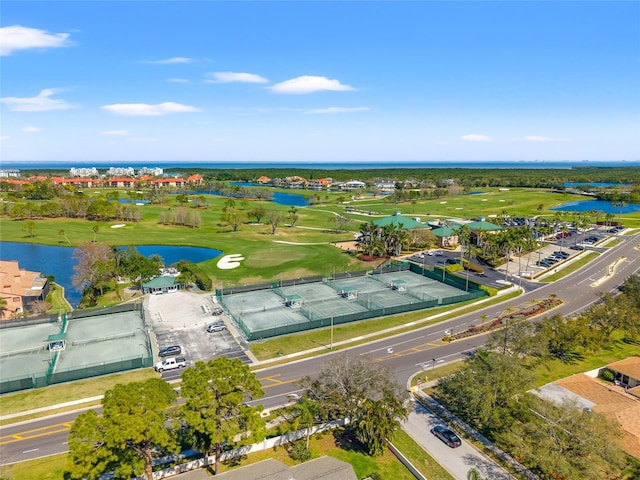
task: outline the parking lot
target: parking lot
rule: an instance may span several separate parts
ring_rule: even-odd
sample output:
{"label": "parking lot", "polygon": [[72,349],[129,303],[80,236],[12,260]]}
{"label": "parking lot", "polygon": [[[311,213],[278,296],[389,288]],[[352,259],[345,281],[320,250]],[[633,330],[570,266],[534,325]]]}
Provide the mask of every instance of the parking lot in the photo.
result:
{"label": "parking lot", "polygon": [[[470,280],[490,287],[499,288],[510,282],[522,272],[523,278],[532,278],[543,272],[553,269],[586,250],[600,250],[598,245],[614,235],[619,234],[622,230],[602,226],[583,232],[568,232],[564,235],[555,234],[544,241],[540,248],[519,258],[512,253],[511,261],[495,268],[482,264],[483,272],[479,273],[468,270],[464,274],[469,274]],[[418,264],[443,267],[449,262],[459,261],[460,252],[440,249],[414,253],[408,259]]]}
{"label": "parking lot", "polygon": [[[234,326],[228,317],[223,313],[219,315],[214,315],[220,307],[215,301],[211,293],[201,294],[182,291],[161,295],[149,295],[145,301],[145,313],[148,321],[152,326],[156,341],[154,348],[155,355],[160,349],[174,345],[179,345],[182,351],[180,355],[186,357],[187,365],[191,365],[200,360],[206,361],[221,356],[240,359],[245,363],[251,362],[243,336]],[[163,374],[164,378],[179,377],[180,371],[168,371]],[[222,324],[227,328],[212,328],[209,333],[206,328],[213,323]]]}

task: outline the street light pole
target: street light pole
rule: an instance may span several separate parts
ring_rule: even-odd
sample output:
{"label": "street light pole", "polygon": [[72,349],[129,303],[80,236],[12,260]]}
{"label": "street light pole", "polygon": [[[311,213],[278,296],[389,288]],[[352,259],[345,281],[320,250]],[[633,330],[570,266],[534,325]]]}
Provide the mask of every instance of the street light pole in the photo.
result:
{"label": "street light pole", "polygon": [[332,314],[331,319],[330,338],[330,350],[333,350],[333,332],[334,318]]}

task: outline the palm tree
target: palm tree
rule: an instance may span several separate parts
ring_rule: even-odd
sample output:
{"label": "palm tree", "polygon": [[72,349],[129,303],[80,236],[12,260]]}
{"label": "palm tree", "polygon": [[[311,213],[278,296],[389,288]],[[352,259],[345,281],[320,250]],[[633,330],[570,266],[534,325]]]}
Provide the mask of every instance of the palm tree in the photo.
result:
{"label": "palm tree", "polygon": [[605,225],[608,227],[612,226],[611,225],[612,219],[613,221],[614,215],[611,213],[606,213],[605,218]]}
{"label": "palm tree", "polygon": [[622,225],[621,218],[622,211],[625,205],[626,205],[624,201],[621,200],[616,203],[616,206],[620,207],[619,208],[619,214],[618,225]]}
{"label": "palm tree", "polygon": [[65,234],[65,231],[61,229],[60,231],[59,229],[59,235],[63,237],[64,237],[64,238],[69,244],[71,243],[68,238]]}
{"label": "palm tree", "polygon": [[561,230],[561,240],[560,251],[561,253],[564,245],[565,234],[566,235],[568,231],[568,229],[567,225],[562,225]]}
{"label": "palm tree", "polygon": [[94,225],[92,228],[94,234],[93,237],[93,241],[95,244],[96,240],[96,236],[99,230],[99,226],[98,225]]}
{"label": "palm tree", "polygon": [[469,277],[469,269],[465,268],[464,257],[465,250],[469,249],[471,231],[467,225],[463,225],[458,231],[458,235],[460,246],[461,263],[462,267],[466,270],[466,286],[465,291],[468,291]]}

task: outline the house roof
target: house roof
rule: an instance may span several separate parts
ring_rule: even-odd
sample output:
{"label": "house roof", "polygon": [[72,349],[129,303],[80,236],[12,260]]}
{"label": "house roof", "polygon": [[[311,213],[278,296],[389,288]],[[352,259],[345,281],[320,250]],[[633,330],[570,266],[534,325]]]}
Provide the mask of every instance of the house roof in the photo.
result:
{"label": "house roof", "polygon": [[432,233],[437,237],[448,237],[455,236],[460,227],[458,226],[454,227],[450,227],[446,226],[448,227],[443,227],[437,228],[432,230]]}
{"label": "house roof", "polygon": [[48,336],[46,342],[53,342],[66,340],[66,333],[59,333],[57,334],[53,334]]}
{"label": "house roof", "polygon": [[640,402],[634,397],[624,392],[622,388],[616,388],[583,374],[578,374],[554,382],[594,403],[594,411],[618,422],[623,431],[624,435],[619,441],[623,449],[635,457],[640,459]]}
{"label": "house roof", "polygon": [[406,217],[402,215],[393,215],[385,217],[373,221],[372,223],[377,226],[382,227],[390,224],[400,226],[404,229],[425,228],[425,225],[410,218]]}
{"label": "house roof", "polygon": [[640,380],[640,357],[636,356],[633,356],[610,364],[609,363],[608,368],[612,370],[628,376],[637,380]]}
{"label": "house roof", "polygon": [[478,230],[491,231],[502,230],[502,227],[499,226],[490,222],[484,221],[475,221],[467,224],[468,228],[472,230]]}
{"label": "house roof", "polygon": [[143,288],[157,288],[170,287],[176,284],[176,278],[172,276],[158,276],[147,282],[143,284]]}
{"label": "house roof", "polygon": [[18,261],[8,260],[2,260],[0,263],[0,293],[7,295],[28,296],[32,290],[37,290],[40,294],[46,282],[46,278],[41,277],[41,273],[29,271],[19,267]]}

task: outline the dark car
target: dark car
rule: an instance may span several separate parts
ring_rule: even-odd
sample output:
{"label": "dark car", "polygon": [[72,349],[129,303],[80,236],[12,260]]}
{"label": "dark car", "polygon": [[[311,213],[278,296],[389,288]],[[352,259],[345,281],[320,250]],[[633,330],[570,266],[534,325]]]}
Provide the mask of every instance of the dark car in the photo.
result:
{"label": "dark car", "polygon": [[172,346],[169,346],[164,348],[159,351],[159,356],[161,357],[177,355],[181,354],[182,351],[180,346],[176,345]]}
{"label": "dark car", "polygon": [[217,316],[222,315],[224,312],[222,308],[218,307],[217,307],[212,311],[212,315]]}
{"label": "dark car", "polygon": [[211,324],[207,326],[207,329],[206,329],[208,333],[220,332],[227,329],[226,325],[224,323],[220,322],[216,322]]}
{"label": "dark car", "polygon": [[431,433],[433,434],[450,447],[453,448],[459,447],[461,445],[461,441],[459,437],[452,431],[446,427],[439,425],[431,428]]}

